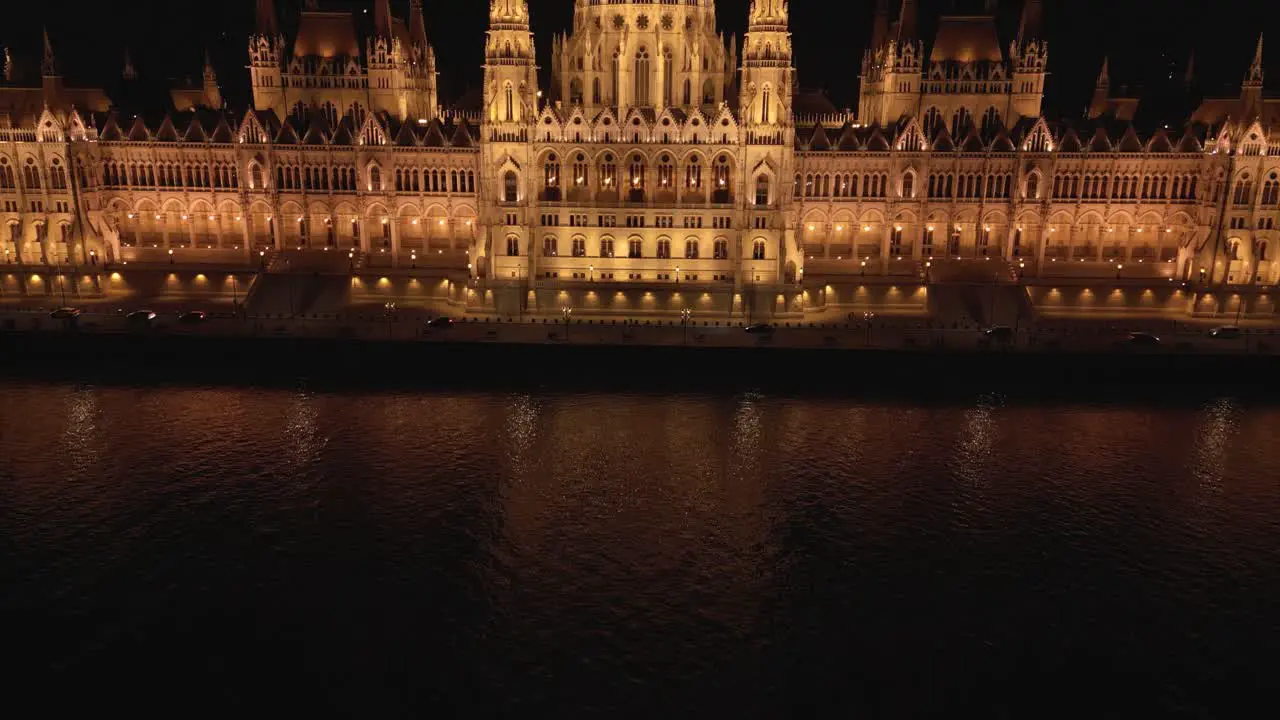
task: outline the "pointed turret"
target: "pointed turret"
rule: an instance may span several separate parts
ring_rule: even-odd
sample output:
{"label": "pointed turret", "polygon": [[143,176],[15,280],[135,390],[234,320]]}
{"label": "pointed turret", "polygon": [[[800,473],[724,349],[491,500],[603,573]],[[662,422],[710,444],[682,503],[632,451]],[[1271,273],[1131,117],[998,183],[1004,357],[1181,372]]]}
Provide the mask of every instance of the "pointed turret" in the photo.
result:
{"label": "pointed turret", "polygon": [[1254,57],[1242,87],[1241,99],[1242,103],[1242,112],[1241,119],[1247,122],[1252,120],[1261,114],[1263,105],[1263,37],[1260,33],[1256,47]]}
{"label": "pointed turret", "polygon": [[274,0],[257,0],[256,27],[256,34],[260,36],[273,39],[280,35],[274,4]]}
{"label": "pointed turret", "polygon": [[1263,35],[1260,33],[1257,43],[1254,57],[1247,78],[1247,82],[1261,85],[1263,81]]}
{"label": "pointed turret", "polygon": [[903,0],[898,25],[897,39],[900,46],[905,41],[913,40],[917,38],[918,29],[917,24],[917,5],[916,0]]}
{"label": "pointed turret", "polygon": [[877,0],[877,5],[874,17],[870,50],[873,53],[883,47],[888,38],[889,26],[889,5],[888,0]]}
{"label": "pointed turret", "polygon": [[411,5],[410,24],[409,31],[410,42],[416,47],[425,49],[427,45],[427,37],[423,9],[421,0],[412,0]]}
{"label": "pointed turret", "polygon": [[1043,8],[1041,0],[1026,0],[1020,20],[1017,41],[1020,46],[1025,42],[1041,37]]}
{"label": "pointed turret", "polygon": [[388,38],[392,36],[392,23],[389,2],[389,0],[375,0],[375,8],[374,31],[375,36],[384,38]]}
{"label": "pointed turret", "polygon": [[4,63],[3,70],[4,80],[7,82],[12,82],[14,71],[13,61],[10,49],[6,46],[4,54]]}
{"label": "pointed turret", "polygon": [[220,109],[223,103],[216,75],[207,47],[204,52],[203,86],[204,100],[206,106],[212,109]]}
{"label": "pointed turret", "polygon": [[43,40],[44,46],[42,64],[42,75],[46,77],[58,76],[57,63],[48,32],[45,28],[43,34]]}
{"label": "pointed turret", "polygon": [[1111,109],[1110,96],[1109,57],[1104,56],[1103,63],[1095,84],[1093,96],[1086,115],[1091,119],[1098,118],[1108,113]]}
{"label": "pointed turret", "polygon": [[133,81],[137,79],[137,73],[131,57],[131,54],[127,46],[124,52],[124,59],[122,73],[122,78],[126,81]]}

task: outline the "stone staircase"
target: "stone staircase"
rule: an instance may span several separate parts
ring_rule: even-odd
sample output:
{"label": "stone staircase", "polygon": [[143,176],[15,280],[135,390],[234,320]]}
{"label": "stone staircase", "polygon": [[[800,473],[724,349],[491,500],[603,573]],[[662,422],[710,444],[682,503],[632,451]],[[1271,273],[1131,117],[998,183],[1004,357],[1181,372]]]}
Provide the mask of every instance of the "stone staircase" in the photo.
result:
{"label": "stone staircase", "polygon": [[936,263],[930,270],[929,308],[935,320],[949,326],[1027,325],[1034,317],[1034,309],[1025,289],[1020,283],[1017,266],[1002,259],[985,258],[962,260],[944,260]]}

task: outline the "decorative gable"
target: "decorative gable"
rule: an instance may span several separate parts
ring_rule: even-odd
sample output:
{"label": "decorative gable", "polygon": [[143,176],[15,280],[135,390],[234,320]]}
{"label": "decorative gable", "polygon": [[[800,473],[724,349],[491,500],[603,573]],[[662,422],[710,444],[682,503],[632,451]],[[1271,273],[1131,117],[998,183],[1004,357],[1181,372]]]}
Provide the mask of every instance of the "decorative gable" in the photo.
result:
{"label": "decorative gable", "polygon": [[128,140],[135,142],[148,142],[152,139],[149,131],[146,127],[141,117],[137,117],[134,122],[128,134]]}

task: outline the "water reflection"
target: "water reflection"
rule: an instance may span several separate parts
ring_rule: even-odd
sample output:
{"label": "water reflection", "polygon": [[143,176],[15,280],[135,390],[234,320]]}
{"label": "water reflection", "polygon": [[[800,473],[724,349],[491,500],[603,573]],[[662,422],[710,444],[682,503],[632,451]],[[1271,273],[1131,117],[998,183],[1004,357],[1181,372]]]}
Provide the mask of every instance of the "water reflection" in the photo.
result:
{"label": "water reflection", "polygon": [[1230,450],[1239,433],[1239,422],[1240,408],[1233,398],[1224,397],[1208,402],[1204,408],[1196,430],[1194,459],[1191,469],[1202,488],[1216,492],[1220,490]]}
{"label": "water reflection", "polygon": [[[1254,691],[1280,646],[1272,615],[1280,600],[1280,485],[1279,410],[1225,400],[1206,406],[1083,405],[1023,406],[985,397],[967,406],[739,394],[310,392],[208,388],[0,385],[0,479],[0,600],[25,611],[3,637],[31,668],[61,667],[68,687],[99,676],[125,688],[140,675],[187,698],[195,695],[188,656],[236,659],[201,665],[202,698],[216,703],[220,688],[314,688],[316,666],[341,679],[319,697],[359,717],[372,698],[405,703],[377,716],[540,716],[580,716],[584,706],[614,717],[731,714],[782,718],[797,713],[781,699],[801,698],[825,717],[925,717],[956,697],[1033,718],[1048,696],[1090,704],[1061,687],[1062,670],[1108,656],[1124,679],[1153,678],[1132,691],[1147,709],[1175,685],[1184,706],[1213,708]],[[1224,657],[1242,669],[1239,684],[1223,679]],[[145,659],[119,669],[124,655]]]}

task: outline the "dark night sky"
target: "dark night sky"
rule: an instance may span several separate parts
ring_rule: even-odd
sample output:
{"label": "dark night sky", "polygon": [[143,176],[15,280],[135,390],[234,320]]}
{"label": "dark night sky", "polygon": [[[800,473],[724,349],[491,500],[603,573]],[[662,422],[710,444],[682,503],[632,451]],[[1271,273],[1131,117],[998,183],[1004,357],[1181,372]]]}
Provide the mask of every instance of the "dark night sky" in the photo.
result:
{"label": "dark night sky", "polygon": [[[1220,0],[1210,5],[1179,2],[1164,4],[1119,0],[1046,0],[1046,34],[1051,44],[1048,114],[1076,115],[1088,100],[1103,54],[1110,54],[1113,84],[1156,84],[1173,72],[1179,79],[1194,45],[1199,78],[1215,95],[1228,86],[1233,95],[1251,59],[1258,31],[1264,29],[1265,4],[1246,0]],[[118,80],[125,45],[129,47],[142,80],[155,86],[157,95],[182,75],[199,78],[204,46],[212,52],[224,92],[235,106],[242,105],[247,95],[246,38],[252,27],[255,0],[222,0],[216,3],[146,0],[117,3],[88,3],[83,0],[44,0],[8,10],[0,29],[0,43],[13,46],[16,58],[39,61],[41,24],[48,27],[69,83],[112,86]],[[806,88],[823,88],[839,107],[855,105],[860,58],[869,36],[874,0],[793,0],[791,14],[800,82]],[[488,4],[485,0],[425,0],[429,35],[437,50],[442,79],[441,99],[445,104],[479,81]],[[542,64],[546,67],[551,34],[570,27],[573,0],[529,0]],[[719,23],[726,33],[744,31],[749,0],[718,0]],[[1006,41],[1016,23],[1021,1],[1003,0],[1000,7]],[[924,21],[940,10],[968,5],[966,0],[921,0]],[[276,0],[286,28],[293,24],[303,0]],[[320,0],[322,9],[372,8],[372,0]],[[409,0],[392,0],[393,13],[407,17]],[[1280,73],[1280,63],[1272,61],[1270,69]]]}

